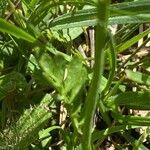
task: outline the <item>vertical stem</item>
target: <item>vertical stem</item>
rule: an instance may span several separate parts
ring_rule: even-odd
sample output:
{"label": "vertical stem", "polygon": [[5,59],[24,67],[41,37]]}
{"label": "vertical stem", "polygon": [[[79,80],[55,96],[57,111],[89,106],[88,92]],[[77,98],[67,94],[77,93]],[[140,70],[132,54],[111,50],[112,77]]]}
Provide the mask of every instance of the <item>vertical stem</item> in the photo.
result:
{"label": "vertical stem", "polygon": [[92,79],[90,88],[87,97],[85,105],[85,115],[83,127],[83,136],[82,149],[85,150],[91,150],[92,148],[91,138],[92,134],[93,126],[93,119],[96,108],[98,101],[99,91],[99,85],[100,87],[102,77],[104,60],[104,49],[106,44],[107,32],[107,26],[109,15],[109,8],[110,0],[97,0],[97,6],[98,12],[97,16],[98,18],[98,22],[96,30],[96,42],[95,59],[94,70],[93,79]]}

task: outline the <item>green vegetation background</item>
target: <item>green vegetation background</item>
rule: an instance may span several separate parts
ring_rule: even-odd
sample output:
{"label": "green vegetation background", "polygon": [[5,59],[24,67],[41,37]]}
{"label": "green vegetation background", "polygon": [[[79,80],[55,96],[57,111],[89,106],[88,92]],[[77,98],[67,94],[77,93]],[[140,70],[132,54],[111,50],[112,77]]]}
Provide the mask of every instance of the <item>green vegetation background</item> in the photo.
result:
{"label": "green vegetation background", "polygon": [[[150,32],[149,26],[150,18],[150,0],[113,1],[107,0],[60,0],[44,1],[34,0],[0,0],[0,130],[0,149],[8,150],[49,149],[47,148],[69,150],[80,149],[84,150],[99,149],[106,149],[113,146],[117,149],[149,150],[150,128],[150,118],[148,115],[150,108],[150,57],[149,48],[147,44],[150,40],[149,36]],[[131,114],[136,110],[148,113],[145,115]],[[143,41],[139,45],[141,38]],[[114,33],[111,31],[115,29]]]}

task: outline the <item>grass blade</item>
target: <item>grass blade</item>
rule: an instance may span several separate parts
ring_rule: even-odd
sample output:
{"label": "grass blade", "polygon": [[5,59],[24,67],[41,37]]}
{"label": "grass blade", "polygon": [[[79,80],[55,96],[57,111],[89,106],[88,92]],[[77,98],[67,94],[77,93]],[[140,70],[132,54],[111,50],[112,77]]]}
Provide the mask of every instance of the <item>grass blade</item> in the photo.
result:
{"label": "grass blade", "polygon": [[117,113],[112,113],[112,115],[116,121],[118,121],[120,123],[128,125],[132,125],[145,126],[150,126],[150,117],[143,117],[137,116],[133,116],[127,115],[129,116],[123,115],[121,115]]}
{"label": "grass blade", "polygon": [[106,104],[109,108],[112,108],[116,106],[124,106],[128,108],[135,109],[146,110],[150,110],[150,104],[149,106],[150,100],[150,93],[148,92],[124,92],[126,93],[122,93],[118,95],[110,97],[107,101]]}
{"label": "grass blade", "polygon": [[35,42],[35,38],[33,36],[19,28],[12,24],[11,24],[3,19],[1,17],[0,20],[0,31],[2,32],[6,32],[4,33],[10,34],[16,37],[27,41],[32,43]]}
{"label": "grass blade", "polygon": [[142,38],[146,36],[150,33],[150,29],[149,29],[145,30],[145,31],[141,33],[136,36],[135,36],[129,40],[125,42],[124,43],[119,45],[118,47],[117,45],[117,51],[120,52],[121,52],[127,49],[132,46],[132,45],[136,43]]}
{"label": "grass blade", "polygon": [[[137,2],[130,2],[122,3],[115,5],[111,5],[110,10],[110,16],[108,24],[110,25],[115,24],[132,24],[141,23],[150,22],[150,4],[149,0],[147,0],[143,2],[145,3],[139,1]],[[94,26],[97,24],[97,20],[96,16],[97,12],[96,8],[90,8],[92,9],[79,10],[75,12],[65,14],[56,18],[51,22],[50,27],[57,29],[70,28],[84,26]]]}
{"label": "grass blade", "polygon": [[137,71],[138,72],[134,72],[131,70],[126,70],[125,73],[126,71],[127,78],[137,83],[145,85],[150,86],[150,76],[147,75]]}
{"label": "grass blade", "polygon": [[141,127],[141,126],[126,125],[119,125],[121,126],[117,126],[111,127],[101,131],[97,131],[97,130],[93,132],[92,139],[93,142],[100,139],[105,135],[106,135],[106,136],[111,134],[114,133],[121,131],[132,129],[133,129]]}

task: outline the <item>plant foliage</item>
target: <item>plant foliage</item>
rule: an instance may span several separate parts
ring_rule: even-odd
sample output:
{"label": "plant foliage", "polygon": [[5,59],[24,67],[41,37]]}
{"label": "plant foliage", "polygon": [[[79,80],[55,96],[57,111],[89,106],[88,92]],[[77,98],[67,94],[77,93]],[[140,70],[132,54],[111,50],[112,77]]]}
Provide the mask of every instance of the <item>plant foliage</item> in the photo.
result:
{"label": "plant foliage", "polygon": [[0,0],[0,130],[0,149],[8,150],[49,149],[66,149],[71,150],[75,149],[83,150],[106,149],[108,142],[110,148],[115,147],[115,149],[129,149],[138,150],[142,149],[149,150],[150,122],[149,112],[150,110],[150,57],[149,53],[150,17],[150,0],[111,0],[55,0],[51,1],[27,0]]}

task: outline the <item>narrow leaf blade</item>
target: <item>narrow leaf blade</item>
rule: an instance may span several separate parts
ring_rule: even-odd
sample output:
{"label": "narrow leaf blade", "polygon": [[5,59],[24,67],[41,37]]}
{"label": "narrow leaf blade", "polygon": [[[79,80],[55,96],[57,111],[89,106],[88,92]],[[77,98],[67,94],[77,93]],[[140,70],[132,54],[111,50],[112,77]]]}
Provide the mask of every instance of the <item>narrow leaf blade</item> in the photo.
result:
{"label": "narrow leaf blade", "polygon": [[35,38],[28,33],[19,28],[12,24],[11,24],[3,19],[1,17],[0,19],[0,30],[1,32],[5,32],[14,36],[18,38],[20,38],[32,43],[35,42]]}

